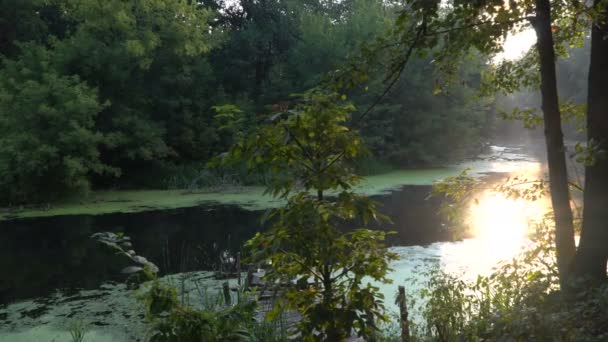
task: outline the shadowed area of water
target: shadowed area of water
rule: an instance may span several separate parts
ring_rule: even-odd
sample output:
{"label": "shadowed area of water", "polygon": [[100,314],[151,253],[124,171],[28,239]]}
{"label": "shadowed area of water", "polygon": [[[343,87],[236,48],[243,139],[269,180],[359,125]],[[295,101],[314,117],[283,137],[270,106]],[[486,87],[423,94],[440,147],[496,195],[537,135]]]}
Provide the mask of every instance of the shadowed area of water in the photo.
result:
{"label": "shadowed area of water", "polygon": [[[213,270],[217,265],[220,255],[225,252],[232,254],[238,252],[245,241],[263,228],[260,219],[264,211],[248,211],[235,206],[211,206],[126,214],[116,214],[93,216],[72,216],[32,219],[25,219],[3,222],[0,232],[0,262],[4,275],[0,281],[0,303],[6,303],[21,299],[43,296],[60,289],[68,292],[79,288],[92,289],[109,280],[118,280],[122,277],[112,269],[98,252],[98,248],[90,238],[93,233],[103,231],[121,232],[130,237],[137,252],[159,266],[162,274],[202,270]],[[398,231],[388,242],[392,245],[422,245],[450,238],[449,234],[441,229],[439,218],[435,213],[439,202],[426,199],[430,190],[430,186],[407,186],[388,195],[374,198],[381,203],[381,211],[392,217],[394,224],[382,228]]]}

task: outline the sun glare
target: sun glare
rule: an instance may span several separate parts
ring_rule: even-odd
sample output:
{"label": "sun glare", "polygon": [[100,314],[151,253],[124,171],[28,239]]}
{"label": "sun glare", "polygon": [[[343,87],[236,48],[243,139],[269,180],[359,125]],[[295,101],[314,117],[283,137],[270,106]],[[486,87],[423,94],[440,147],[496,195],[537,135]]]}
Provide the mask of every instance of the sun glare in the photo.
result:
{"label": "sun glare", "polygon": [[[492,255],[494,260],[514,256],[525,241],[530,228],[534,222],[542,219],[548,207],[547,199],[543,198],[533,201],[522,198],[511,198],[502,193],[486,190],[479,197],[470,207],[469,218],[472,233],[486,245],[488,254]],[[523,180],[520,185],[513,185],[522,189],[532,186],[529,182],[538,179],[541,173],[540,164],[521,173],[519,178]]]}
{"label": "sun glare", "polygon": [[522,246],[526,239],[529,227],[533,221],[542,217],[544,206],[540,203],[530,202],[523,199],[518,199],[508,198],[503,194],[488,192],[483,194],[479,200],[479,204],[472,205],[470,216],[472,223],[473,233],[477,239],[483,242],[485,252],[484,254],[494,260],[509,258],[513,256]]}
{"label": "sun glare", "polygon": [[502,53],[497,54],[494,59],[495,62],[499,62],[503,60],[515,60],[522,57],[529,49],[533,47],[537,40],[535,31],[532,29],[529,29],[513,34],[508,35],[503,45],[504,49]]}
{"label": "sun glare", "polygon": [[[463,271],[473,279],[479,274],[487,273],[501,261],[509,260],[517,255],[528,241],[528,235],[536,222],[541,220],[549,208],[548,198],[542,198],[532,201],[521,198],[511,198],[502,193],[498,193],[492,190],[486,190],[476,195],[476,200],[471,203],[466,219],[473,237],[453,246],[447,246],[443,253],[454,257],[444,259],[459,260],[447,265],[447,269],[454,271]],[[540,178],[542,172],[539,163],[520,174],[521,179],[535,180]],[[525,181],[518,187],[522,188],[530,186],[529,182]]]}

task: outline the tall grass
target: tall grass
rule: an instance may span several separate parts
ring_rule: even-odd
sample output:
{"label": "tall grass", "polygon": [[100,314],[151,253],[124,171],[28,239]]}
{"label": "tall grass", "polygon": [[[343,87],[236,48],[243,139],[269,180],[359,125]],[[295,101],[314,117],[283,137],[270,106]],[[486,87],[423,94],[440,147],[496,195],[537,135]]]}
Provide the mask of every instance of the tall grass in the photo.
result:
{"label": "tall grass", "polygon": [[71,342],[84,342],[85,340],[85,336],[87,333],[87,327],[81,320],[73,322],[69,329],[70,334],[71,338]]}
{"label": "tall grass", "polygon": [[256,310],[258,305],[254,293],[245,292],[241,287],[237,292],[230,304],[226,302],[221,292],[213,293],[204,287],[196,285],[200,303],[193,303],[184,298],[178,299],[178,291],[174,288],[154,282],[148,292],[143,296],[147,309],[146,316],[150,324],[150,329],[148,339],[153,342],[186,341],[243,341],[260,342],[287,341],[287,326],[283,320],[268,322],[258,319]]}

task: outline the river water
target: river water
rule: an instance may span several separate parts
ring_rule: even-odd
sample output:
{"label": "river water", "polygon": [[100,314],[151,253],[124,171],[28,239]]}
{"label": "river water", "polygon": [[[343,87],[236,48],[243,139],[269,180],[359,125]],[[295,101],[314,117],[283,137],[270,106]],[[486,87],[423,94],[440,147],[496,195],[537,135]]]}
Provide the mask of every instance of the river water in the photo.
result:
{"label": "river water", "polygon": [[[137,213],[93,216],[73,216],[15,220],[0,223],[0,264],[2,271],[0,282],[0,341],[35,341],[42,340],[69,341],[67,326],[76,319],[84,321],[91,326],[89,335],[96,341],[138,340],[143,338],[134,327],[133,319],[141,318],[141,312],[133,311],[137,305],[129,291],[118,281],[122,278],[97,255],[89,237],[95,232],[106,231],[120,232],[130,237],[136,252],[158,265],[163,275],[214,269],[221,255],[237,253],[245,241],[264,228],[258,221],[262,211],[250,211],[234,206],[202,206],[198,207]],[[438,267],[471,279],[488,272],[500,261],[512,258],[526,242],[527,233],[532,221],[540,220],[549,206],[545,199],[529,202],[519,199],[511,199],[487,189],[474,195],[464,215],[470,226],[468,238],[456,242],[437,213],[439,199],[428,199],[430,186],[405,186],[386,195],[373,197],[381,203],[380,211],[392,217],[394,225],[382,228],[397,231],[388,243],[401,259],[393,263],[392,284],[380,286],[390,304],[398,286],[406,283],[406,279],[423,277],[423,271],[431,267]],[[467,163],[473,174],[491,176],[488,188],[508,177],[519,176],[529,180],[543,178],[543,164],[535,157],[524,151],[524,146],[499,147],[493,146],[488,154]]]}

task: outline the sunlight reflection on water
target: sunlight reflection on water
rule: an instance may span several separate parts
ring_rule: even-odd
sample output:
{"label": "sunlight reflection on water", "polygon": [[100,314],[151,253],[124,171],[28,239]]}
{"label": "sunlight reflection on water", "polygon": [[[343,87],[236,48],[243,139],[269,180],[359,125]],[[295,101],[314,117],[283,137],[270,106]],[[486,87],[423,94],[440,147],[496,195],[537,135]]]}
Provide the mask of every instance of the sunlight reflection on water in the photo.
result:
{"label": "sunlight reflection on water", "polygon": [[[528,241],[528,235],[535,222],[540,222],[551,207],[549,201],[545,196],[533,202],[522,198],[510,198],[505,194],[488,189],[481,192],[471,202],[466,220],[473,238],[463,240],[461,243],[452,244],[448,243],[442,245],[441,252],[444,269],[449,272],[463,272],[469,278],[474,278],[480,274],[486,274],[501,261],[512,259],[520,253],[521,249]],[[519,176],[520,182],[525,184],[516,185],[518,189],[523,190],[531,186],[530,181],[542,178],[541,164],[537,163],[511,176]]]}
{"label": "sunlight reflection on water", "polygon": [[[510,198],[504,194],[495,192],[490,188],[478,193],[471,202],[465,215],[472,237],[454,242],[438,242],[426,246],[396,247],[392,250],[399,254],[401,259],[393,264],[394,271],[388,276],[394,283],[380,286],[389,304],[389,309],[396,310],[392,302],[398,286],[407,284],[409,294],[415,292],[425,285],[426,279],[425,271],[433,267],[438,267],[447,272],[459,275],[464,279],[473,280],[479,275],[487,275],[502,261],[507,261],[517,256],[528,242],[528,235],[536,222],[540,222],[550,209],[549,199],[544,197],[534,201],[529,201],[522,198]],[[543,178],[542,163],[526,161],[518,163],[517,171],[510,174],[511,178],[518,175],[521,183],[520,189],[531,186],[529,182]],[[511,163],[497,162],[503,165]],[[416,283],[410,281],[415,279]]]}

